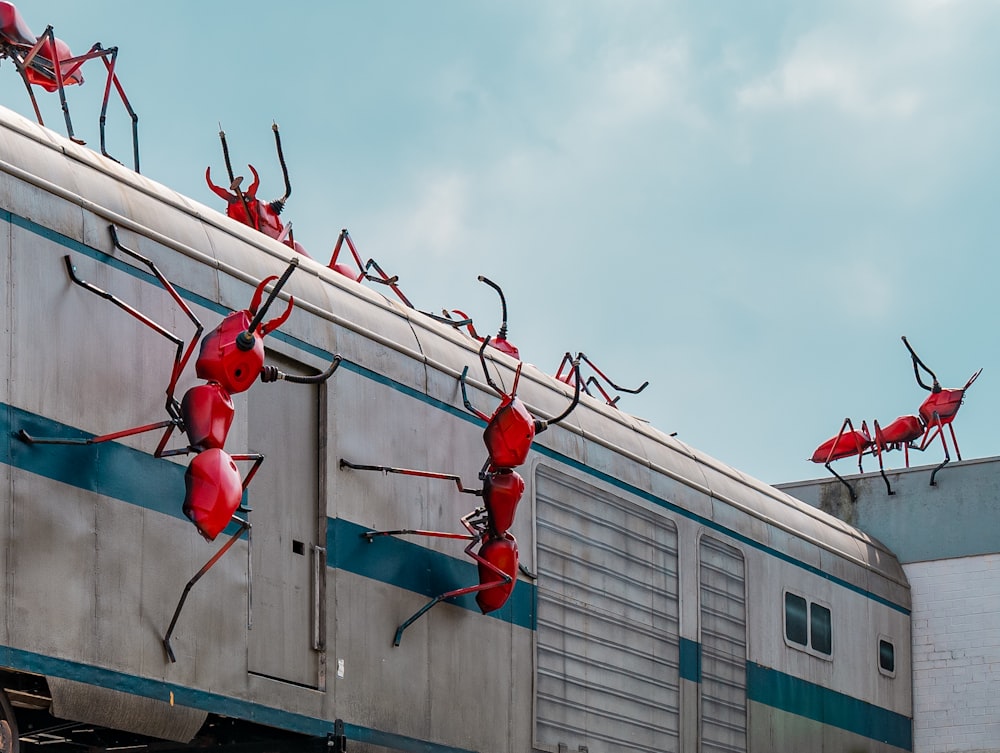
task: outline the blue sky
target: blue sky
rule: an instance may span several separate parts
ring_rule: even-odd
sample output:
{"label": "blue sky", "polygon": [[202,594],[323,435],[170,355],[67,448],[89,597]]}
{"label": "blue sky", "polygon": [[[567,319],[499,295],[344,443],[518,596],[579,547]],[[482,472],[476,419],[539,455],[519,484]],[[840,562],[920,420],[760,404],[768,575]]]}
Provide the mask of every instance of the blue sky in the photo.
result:
{"label": "blue sky", "polygon": [[[221,121],[237,166],[252,162],[262,175],[261,195],[278,196],[282,190],[269,124],[279,122],[294,191],[283,216],[312,257],[326,262],[341,227],[348,227],[363,255],[376,257],[420,309],[466,309],[488,333],[498,319],[495,295],[475,279],[482,273],[504,286],[510,307],[509,335],[526,361],[553,372],[565,350],[584,351],[612,378],[624,384],[651,381],[643,395],[622,397],[622,408],[752,475],[773,483],[823,476],[826,470],[805,460],[849,416],[857,422],[914,413],[924,399],[899,336],[906,335],[946,387],[960,387],[979,366],[985,367],[954,424],[965,459],[1000,454],[991,419],[1000,414],[997,271],[1000,98],[998,94],[1000,3],[983,1],[773,2],[492,2],[238,3],[35,2],[18,5],[36,35],[48,24],[78,53],[95,41],[120,46],[119,73],[140,119],[142,173],[210,206],[222,208],[203,182],[205,166],[225,175],[217,134]],[[76,131],[94,144],[102,81],[96,62],[85,85],[70,93]],[[0,64],[0,104],[30,116],[30,105],[13,67]],[[122,112],[112,104],[110,151],[128,155]],[[63,130],[55,96],[41,92],[48,126]],[[940,461],[938,446],[915,458],[915,465]]]}

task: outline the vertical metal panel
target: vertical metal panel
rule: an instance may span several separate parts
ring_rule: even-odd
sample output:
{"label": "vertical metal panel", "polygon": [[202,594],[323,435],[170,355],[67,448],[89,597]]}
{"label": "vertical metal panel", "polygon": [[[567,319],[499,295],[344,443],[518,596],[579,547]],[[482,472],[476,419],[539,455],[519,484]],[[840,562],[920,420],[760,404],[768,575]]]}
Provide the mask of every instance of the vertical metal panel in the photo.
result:
{"label": "vertical metal panel", "polygon": [[555,750],[561,743],[576,751],[583,744],[591,751],[678,751],[679,738],[679,637],[676,527],[665,518],[552,469],[537,468],[538,626],[536,652],[536,746]]}
{"label": "vertical metal panel", "polygon": [[700,634],[701,654],[700,749],[703,753],[744,753],[747,749],[746,627],[745,568],[743,556],[739,550],[706,536],[701,539],[699,547],[700,575]]}
{"label": "vertical metal panel", "polygon": [[[318,654],[314,649],[314,545],[325,545],[325,531],[317,532],[319,440],[318,386],[279,382],[271,384],[256,384],[249,392],[249,452],[262,452],[266,459],[248,489],[253,529],[253,625],[249,638],[249,671],[313,687],[318,683]],[[309,372],[300,364],[290,362],[269,351],[268,360],[287,373],[304,374]]]}

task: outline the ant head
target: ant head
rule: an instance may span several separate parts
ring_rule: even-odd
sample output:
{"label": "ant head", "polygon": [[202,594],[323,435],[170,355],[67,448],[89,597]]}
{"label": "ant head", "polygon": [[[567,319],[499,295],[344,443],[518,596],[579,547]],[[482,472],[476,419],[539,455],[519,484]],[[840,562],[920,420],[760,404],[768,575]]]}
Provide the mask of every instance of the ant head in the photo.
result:
{"label": "ant head", "polygon": [[263,336],[257,332],[250,332],[250,311],[244,310],[229,314],[215,329],[203,338],[200,353],[196,363],[196,373],[199,378],[217,383],[231,395],[248,390],[262,370],[264,359]]}

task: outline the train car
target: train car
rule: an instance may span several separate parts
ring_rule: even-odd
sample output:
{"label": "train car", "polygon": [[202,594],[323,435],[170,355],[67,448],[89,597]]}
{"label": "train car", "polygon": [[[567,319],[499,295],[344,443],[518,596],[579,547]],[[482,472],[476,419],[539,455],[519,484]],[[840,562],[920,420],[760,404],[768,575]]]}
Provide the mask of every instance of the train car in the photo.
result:
{"label": "train car", "polygon": [[[395,750],[449,753],[720,751],[893,753],[912,750],[909,587],[897,559],[872,538],[585,394],[567,417],[536,436],[520,472],[526,483],[512,526],[522,565],[502,606],[482,612],[472,591],[424,609],[435,597],[478,585],[482,576],[463,539],[413,534],[371,536],[375,531],[465,532],[461,524],[482,501],[458,488],[476,489],[487,456],[483,427],[514,382],[518,361],[490,347],[482,353],[476,339],[312,261],[248,227],[3,109],[0,113],[0,308],[3,312],[2,449],[0,512],[0,750],[101,750],[362,751]],[[193,454],[157,452],[178,353],[197,339],[194,317],[209,331],[230,314],[247,308],[261,280],[290,271],[273,312],[294,301],[289,318],[264,338],[267,362],[288,375],[322,375],[340,355],[340,367],[327,380],[258,382],[232,397],[234,418],[224,444],[233,457],[263,455],[243,500],[252,529],[230,526],[210,543],[182,513]],[[516,392],[532,416],[548,420],[572,405],[574,387],[523,363]],[[176,396],[200,384],[192,360],[176,380]],[[366,471],[360,465],[429,471],[461,479]],[[232,547],[189,587],[226,541]],[[185,437],[176,431],[167,446],[185,450]],[[153,262],[162,279],[123,247]]]}

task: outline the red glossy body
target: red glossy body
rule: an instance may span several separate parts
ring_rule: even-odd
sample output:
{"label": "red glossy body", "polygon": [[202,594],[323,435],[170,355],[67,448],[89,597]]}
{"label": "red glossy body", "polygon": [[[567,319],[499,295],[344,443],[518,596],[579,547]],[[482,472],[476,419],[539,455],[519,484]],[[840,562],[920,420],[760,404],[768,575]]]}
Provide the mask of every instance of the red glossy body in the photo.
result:
{"label": "red glossy body", "polygon": [[888,449],[888,445],[903,445],[918,439],[924,434],[924,426],[919,417],[915,415],[899,416],[885,427],[880,428],[877,439],[882,449]]}
{"label": "red glossy body", "polygon": [[489,517],[489,523],[492,533],[496,535],[502,535],[512,527],[518,504],[524,492],[525,486],[524,479],[514,470],[504,470],[497,472],[492,471],[485,476],[483,492],[484,505]]}
{"label": "red glossy body", "polygon": [[[45,67],[27,66],[26,73],[29,83],[40,86],[49,92],[54,92],[59,88],[54,72],[47,71],[55,60],[66,61],[74,57],[68,45],[60,39],[53,37],[54,44],[47,39],[43,41],[36,56],[46,63]],[[23,48],[32,48],[38,40],[27,25],[16,6],[8,2],[0,2],[0,35],[4,42]],[[84,79],[78,69],[63,71],[63,85],[83,84]]]}
{"label": "red glossy body", "polygon": [[505,396],[500,406],[490,419],[484,432],[483,439],[489,455],[491,465],[498,468],[513,468],[521,465],[525,462],[535,435],[535,421],[521,400],[516,397]]}
{"label": "red glossy body", "polygon": [[516,540],[511,534],[505,533],[502,538],[490,538],[485,540],[479,551],[479,557],[510,577],[510,582],[503,583],[504,578],[494,570],[480,562],[478,567],[480,584],[492,586],[477,592],[476,600],[479,607],[484,614],[494,611],[502,607],[508,599],[516,582],[519,559]]}
{"label": "red glossy body", "polygon": [[17,45],[32,46],[36,41],[36,37],[26,23],[15,5],[9,2],[0,2],[0,35],[4,40]]}
{"label": "red glossy body", "polygon": [[255,335],[253,347],[248,350],[241,350],[236,344],[237,337],[246,331],[251,322],[251,316],[248,310],[230,313],[218,327],[203,338],[198,359],[195,366],[198,378],[216,382],[231,395],[246,391],[258,377],[264,362],[264,350],[262,338]]}
{"label": "red glossy body", "polygon": [[241,475],[231,456],[220,448],[210,448],[199,453],[193,458],[185,474],[186,494],[182,511],[192,521],[203,536],[211,541],[226,527],[239,506],[243,495],[243,484]]}
{"label": "red glossy body", "polygon": [[821,444],[812,455],[811,461],[817,463],[825,463],[844,458],[859,455],[872,447],[873,443],[867,433],[855,429],[838,435]]}
{"label": "red glossy body", "polygon": [[199,450],[223,447],[234,417],[234,405],[229,393],[217,382],[208,382],[191,388],[185,394],[181,403],[181,413],[189,440],[190,446]]}
{"label": "red glossy body", "polygon": [[495,337],[491,339],[489,344],[493,347],[518,360],[520,360],[518,348],[512,343],[504,337]]}
{"label": "red glossy body", "polygon": [[961,406],[964,396],[965,389],[942,389],[937,392],[932,392],[922,404],[919,409],[920,415],[926,425],[936,424],[939,417],[941,424],[951,423]]}

